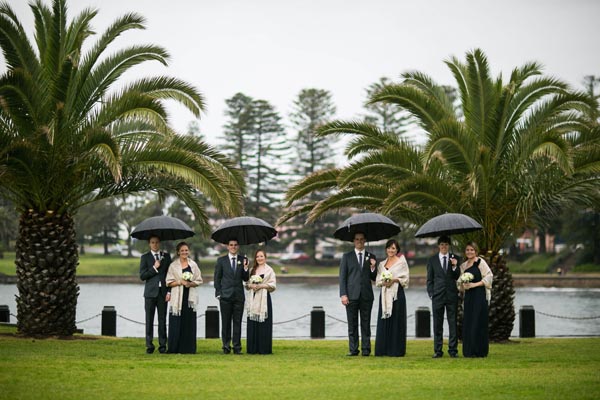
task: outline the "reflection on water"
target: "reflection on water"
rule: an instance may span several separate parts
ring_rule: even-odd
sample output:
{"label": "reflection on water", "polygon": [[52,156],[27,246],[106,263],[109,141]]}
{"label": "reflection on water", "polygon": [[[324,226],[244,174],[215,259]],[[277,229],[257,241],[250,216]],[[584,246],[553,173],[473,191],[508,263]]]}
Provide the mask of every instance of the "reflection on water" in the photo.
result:
{"label": "reflection on water", "polygon": [[[533,305],[536,311],[536,336],[571,336],[600,335],[600,318],[590,319],[569,319],[553,317],[588,317],[600,315],[600,289],[550,288],[517,288],[515,299],[516,318],[512,336],[519,336],[519,318],[518,311],[522,305]],[[306,338],[310,336],[310,312],[313,306],[322,306],[326,313],[326,338],[345,338],[347,334],[345,310],[338,299],[338,285],[280,284],[272,296],[274,312],[274,338]],[[143,284],[81,284],[77,310],[77,326],[89,334],[101,334],[101,319],[99,315],[105,305],[115,306],[119,316],[117,320],[117,335],[124,337],[144,337],[144,315]],[[415,333],[414,313],[417,307],[424,306],[432,308],[424,287],[406,289],[408,321],[408,337],[414,337]],[[0,304],[9,305],[11,313],[16,314],[15,296],[17,292],[16,285],[0,285]],[[214,289],[210,286],[201,286],[199,291],[200,297],[200,315],[204,313],[206,306],[218,306],[218,302],[214,297]],[[204,337],[205,326],[204,318],[198,318],[198,337]],[[372,326],[376,325],[378,303],[375,302],[372,314]],[[15,318],[11,316],[11,322],[15,323]],[[242,330],[245,337],[245,326]],[[443,329],[447,332],[447,326]]]}

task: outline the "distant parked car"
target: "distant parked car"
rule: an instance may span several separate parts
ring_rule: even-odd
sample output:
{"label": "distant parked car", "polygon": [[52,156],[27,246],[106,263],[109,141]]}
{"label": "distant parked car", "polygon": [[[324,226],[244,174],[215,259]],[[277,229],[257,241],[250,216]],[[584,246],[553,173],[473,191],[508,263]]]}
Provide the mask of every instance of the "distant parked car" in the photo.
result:
{"label": "distant parked car", "polygon": [[115,244],[109,251],[110,254],[117,255],[123,255],[123,254],[126,250],[124,247],[119,244]]}

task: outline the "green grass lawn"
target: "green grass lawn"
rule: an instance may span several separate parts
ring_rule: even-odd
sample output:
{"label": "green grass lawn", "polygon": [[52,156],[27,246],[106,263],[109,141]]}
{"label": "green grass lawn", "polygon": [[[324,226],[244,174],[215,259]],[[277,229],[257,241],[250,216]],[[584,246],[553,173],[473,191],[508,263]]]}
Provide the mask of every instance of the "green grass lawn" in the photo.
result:
{"label": "green grass lawn", "polygon": [[600,265],[596,264],[584,264],[576,266],[575,266],[572,272],[581,273],[596,273],[600,272]]}
{"label": "green grass lawn", "polygon": [[524,262],[520,263],[516,261],[509,261],[508,265],[512,273],[548,273],[548,268],[554,261],[556,257],[555,255],[543,254],[536,254],[526,259]]}
{"label": "green grass lawn", "polygon": [[[89,254],[80,256],[77,274],[80,275],[125,276],[130,275],[137,276],[139,273],[139,267],[140,259],[135,257],[129,258],[117,255]],[[0,259],[0,273],[8,275],[16,275],[15,258],[15,253],[5,252],[3,259]],[[212,270],[214,266],[214,260],[201,260],[200,267],[202,271]]]}
{"label": "green grass lawn", "polygon": [[408,340],[407,356],[402,358],[346,357],[347,342],[340,340],[274,340],[274,354],[266,356],[246,355],[222,355],[218,339],[198,339],[198,353],[194,355],[146,355],[142,338],[105,338],[94,336],[80,336],[75,340],[18,338],[13,335],[14,328],[0,327],[0,398],[5,399],[239,399],[247,398],[270,399],[384,399],[392,398],[413,399],[596,399],[600,390],[600,338],[554,339],[527,339],[509,344],[491,344],[489,357],[485,359],[431,359],[432,340]]}

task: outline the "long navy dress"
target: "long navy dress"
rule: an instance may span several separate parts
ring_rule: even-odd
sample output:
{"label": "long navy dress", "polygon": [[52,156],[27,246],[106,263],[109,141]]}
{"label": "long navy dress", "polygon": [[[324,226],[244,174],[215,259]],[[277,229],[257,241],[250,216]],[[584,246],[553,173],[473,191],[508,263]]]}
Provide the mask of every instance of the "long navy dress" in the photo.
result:
{"label": "long navy dress", "polygon": [[[273,313],[270,292],[267,291],[267,304],[268,316],[264,322],[260,322],[247,319],[247,354],[272,354],[273,320]],[[259,275],[264,279],[264,274]],[[252,291],[249,295],[255,295]]]}
{"label": "long navy dress", "polygon": [[407,313],[406,312],[406,300],[403,287],[399,284],[397,298],[393,303],[392,308],[392,313],[390,317],[385,319],[381,319],[382,314],[381,297],[380,293],[379,306],[375,348],[375,356],[392,356],[397,357],[404,356],[406,352]]}
{"label": "long navy dress", "polygon": [[[182,307],[180,315],[176,316],[170,313],[169,316],[168,343],[168,353],[196,353],[197,318],[196,313],[188,304],[189,288],[184,287],[182,299]],[[193,272],[189,266],[181,271],[184,272]]]}
{"label": "long navy dress", "polygon": [[[484,286],[480,286],[465,291],[463,308],[464,310],[462,339],[463,337],[463,357],[487,357],[489,349],[488,326],[488,304],[486,298],[486,292]],[[476,283],[482,281],[482,276],[478,267],[481,260],[477,260],[470,268],[464,271],[471,273],[474,277],[471,283]]]}

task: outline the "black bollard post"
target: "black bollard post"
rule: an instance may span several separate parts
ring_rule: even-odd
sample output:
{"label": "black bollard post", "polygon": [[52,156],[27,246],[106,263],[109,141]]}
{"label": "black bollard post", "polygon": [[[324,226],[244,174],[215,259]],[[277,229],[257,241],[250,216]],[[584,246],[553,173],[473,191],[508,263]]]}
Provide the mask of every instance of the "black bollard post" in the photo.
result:
{"label": "black bollard post", "polygon": [[428,307],[420,306],[422,307],[418,307],[415,313],[415,322],[416,338],[426,338],[431,337],[430,318],[430,311]]}
{"label": "black bollard post", "polygon": [[0,305],[0,322],[5,323],[10,323],[10,315],[9,306],[7,305]]}
{"label": "black bollard post", "polygon": [[220,326],[219,317],[219,309],[215,306],[207,306],[205,314],[205,338],[219,338],[219,324]]}
{"label": "black bollard post", "polygon": [[520,307],[519,316],[519,332],[521,338],[535,337],[535,311],[533,306],[529,305],[524,305]]}
{"label": "black bollard post", "polygon": [[104,306],[102,312],[101,331],[101,335],[106,336],[116,336],[116,323],[117,325],[116,318],[117,314],[114,306]]}
{"label": "black bollard post", "polygon": [[322,306],[313,306],[311,313],[311,338],[315,339],[316,338],[325,338],[325,312]]}

